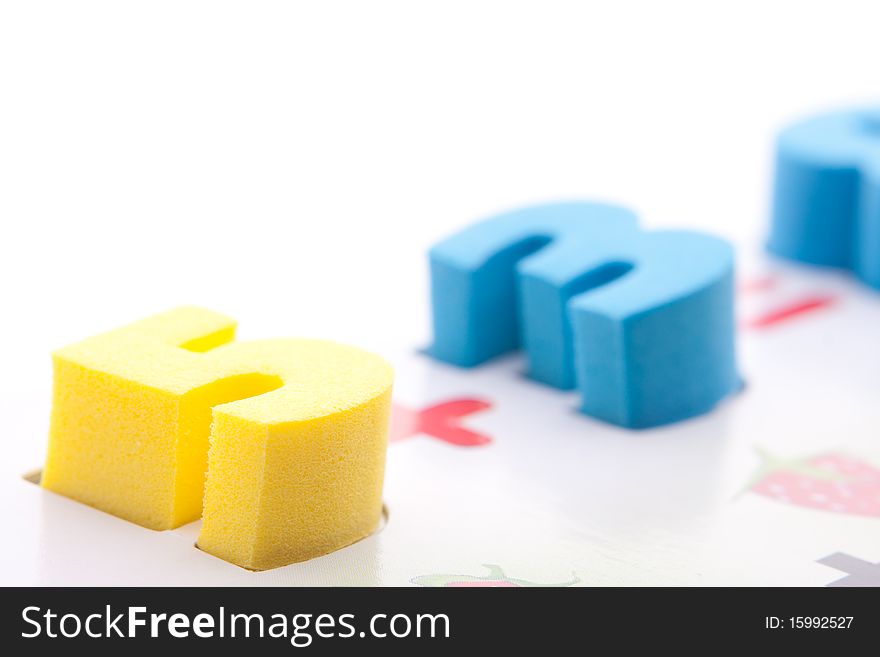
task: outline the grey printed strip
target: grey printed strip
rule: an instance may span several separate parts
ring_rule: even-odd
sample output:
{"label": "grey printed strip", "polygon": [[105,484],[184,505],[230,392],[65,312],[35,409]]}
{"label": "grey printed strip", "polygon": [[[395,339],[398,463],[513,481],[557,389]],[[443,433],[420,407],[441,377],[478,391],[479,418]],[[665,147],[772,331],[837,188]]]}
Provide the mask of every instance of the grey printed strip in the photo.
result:
{"label": "grey printed strip", "polygon": [[875,564],[841,552],[838,552],[818,560],[818,563],[834,568],[847,574],[847,576],[832,582],[827,586],[836,587],[880,587],[880,563]]}

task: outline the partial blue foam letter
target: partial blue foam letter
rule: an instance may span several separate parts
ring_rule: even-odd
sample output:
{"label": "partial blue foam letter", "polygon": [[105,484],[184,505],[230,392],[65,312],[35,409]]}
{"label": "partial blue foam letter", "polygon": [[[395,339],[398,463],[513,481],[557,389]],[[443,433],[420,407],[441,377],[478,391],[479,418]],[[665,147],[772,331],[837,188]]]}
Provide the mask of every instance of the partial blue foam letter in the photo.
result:
{"label": "partial blue foam letter", "polygon": [[727,242],[708,235],[681,231],[642,232],[633,213],[623,208],[599,203],[574,202],[526,208],[484,220],[435,245],[430,253],[434,341],[428,352],[433,358],[464,367],[474,366],[521,346],[525,349],[529,377],[558,388],[579,387],[584,413],[624,427],[643,428],[674,422],[704,413],[741,386],[735,364],[733,298],[733,252]]}
{"label": "partial blue foam letter", "polygon": [[872,287],[880,288],[880,108],[834,112],[792,124],[779,135],[776,148],[776,168],[769,250],[775,254],[807,263],[848,269]]}

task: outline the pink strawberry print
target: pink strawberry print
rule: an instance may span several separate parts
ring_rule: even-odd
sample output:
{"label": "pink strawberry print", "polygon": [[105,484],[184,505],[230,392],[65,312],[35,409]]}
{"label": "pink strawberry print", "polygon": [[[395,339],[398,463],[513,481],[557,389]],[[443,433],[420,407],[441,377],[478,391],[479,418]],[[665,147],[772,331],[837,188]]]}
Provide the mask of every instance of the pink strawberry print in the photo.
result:
{"label": "pink strawberry print", "polygon": [[763,463],[747,487],[751,491],[780,502],[817,510],[843,514],[880,518],[880,469],[850,456],[839,453],[826,453],[795,460],[781,460],[759,449]]}

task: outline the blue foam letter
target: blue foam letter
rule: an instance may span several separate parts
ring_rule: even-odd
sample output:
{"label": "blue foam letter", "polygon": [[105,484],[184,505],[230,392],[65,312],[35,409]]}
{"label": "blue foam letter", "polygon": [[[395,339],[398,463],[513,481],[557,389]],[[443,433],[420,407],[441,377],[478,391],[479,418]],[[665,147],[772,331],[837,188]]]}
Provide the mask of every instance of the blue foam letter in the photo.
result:
{"label": "blue foam letter", "polygon": [[641,232],[632,212],[612,205],[579,202],[537,206],[500,215],[474,225],[434,246],[430,253],[434,341],[428,352],[436,359],[468,368],[523,345],[531,378],[562,389],[577,386],[582,394],[582,412],[618,425],[635,428],[658,426],[704,413],[740,386],[735,364],[733,301],[733,253],[728,243],[708,235],[684,231]]}
{"label": "blue foam letter", "polygon": [[811,118],[788,127],[778,137],[772,221],[769,248],[774,254],[808,263],[850,269],[862,280],[873,287],[880,288],[880,109],[837,112]]}

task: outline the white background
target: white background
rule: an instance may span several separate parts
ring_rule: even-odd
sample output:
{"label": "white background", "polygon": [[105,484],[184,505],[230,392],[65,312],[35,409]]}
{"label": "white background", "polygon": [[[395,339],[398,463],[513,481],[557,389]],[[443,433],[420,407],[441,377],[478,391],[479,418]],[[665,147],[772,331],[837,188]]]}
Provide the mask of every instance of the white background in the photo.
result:
{"label": "white background", "polygon": [[[51,349],[184,302],[227,312],[241,321],[240,337],[317,336],[350,342],[394,357],[428,342],[425,250],[433,241],[482,216],[524,204],[564,198],[608,199],[633,207],[651,227],[700,227],[734,239],[747,259],[757,252],[765,233],[773,133],[802,113],[878,100],[878,10],[876,2],[475,2],[11,2],[0,3],[0,394],[7,419],[2,440],[20,456],[7,470],[18,487],[0,510],[18,522],[18,539],[0,553],[20,583],[254,582],[238,572],[197,560],[191,527],[163,538],[41,492],[16,478],[23,468],[38,466],[44,451]],[[398,398],[417,406],[443,395],[494,390],[512,412],[473,421],[501,435],[497,449],[462,459],[447,446],[414,442],[391,447],[387,495],[393,511],[388,530],[342,558],[350,573],[371,573],[363,582],[406,583],[412,576],[446,571],[481,574],[481,558],[538,581],[564,581],[575,568],[586,583],[827,583],[839,575],[814,560],[841,549],[877,562],[877,521],[835,517],[751,497],[729,504],[755,467],[754,437],[793,456],[834,442],[876,447],[866,430],[876,425],[876,370],[863,345],[876,345],[877,304],[872,294],[834,278],[855,309],[798,333],[748,346],[748,393],[707,419],[639,441],[566,412],[572,400],[509,381],[513,366],[465,376],[410,363],[399,369]],[[658,493],[629,485],[653,473],[659,461],[676,479],[659,513],[646,507]],[[358,582],[330,575],[317,564],[277,575],[279,582]],[[564,477],[518,426],[553,442],[567,464]],[[504,505],[507,491],[520,491],[523,459],[541,467],[518,503]],[[632,482],[614,469],[611,482],[597,453],[636,465]],[[847,348],[810,365],[817,344]],[[528,399],[543,402],[547,417],[528,411]],[[625,499],[609,506],[607,483]],[[166,566],[180,556],[178,573],[170,577]],[[452,476],[448,497],[436,494]],[[798,427],[788,421],[806,408]]]}
{"label": "white background", "polygon": [[577,197],[611,200],[635,207],[650,226],[701,226],[732,238],[759,238],[764,228],[771,135],[780,125],[807,111],[876,99],[879,10],[874,2],[497,2],[118,2],[12,0],[0,4],[0,284],[2,290],[1,391],[14,394],[46,388],[50,349],[180,303],[197,303],[238,317],[243,337],[316,334],[384,351],[427,340],[424,250],[432,241],[479,217],[520,204]]}

